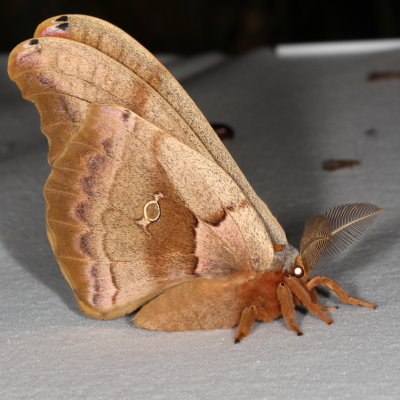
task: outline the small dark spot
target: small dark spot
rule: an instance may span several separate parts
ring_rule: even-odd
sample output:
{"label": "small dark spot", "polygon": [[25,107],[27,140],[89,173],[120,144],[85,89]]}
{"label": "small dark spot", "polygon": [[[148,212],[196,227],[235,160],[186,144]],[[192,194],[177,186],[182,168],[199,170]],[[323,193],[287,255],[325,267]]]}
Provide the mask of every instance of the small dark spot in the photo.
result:
{"label": "small dark spot", "polygon": [[122,115],[122,117],[125,123],[126,122],[127,122],[130,116],[130,112],[127,110],[125,110]]}
{"label": "small dark spot", "polygon": [[39,40],[37,39],[31,39],[29,43],[31,45],[35,45],[39,43]]}
{"label": "small dark spot", "polygon": [[68,21],[68,16],[60,16],[60,17],[54,20],[57,22]]}
{"label": "small dark spot", "polygon": [[86,210],[87,212],[88,203],[80,203],[76,206],[75,210],[75,214],[77,218],[83,222],[87,223]]}
{"label": "small dark spot", "polygon": [[88,169],[91,174],[93,174],[99,170],[104,164],[106,159],[105,158],[105,157],[100,155],[96,155],[90,159],[89,166],[89,168]]}
{"label": "small dark spot", "polygon": [[82,187],[84,192],[89,196],[93,196],[93,186],[95,185],[95,181],[94,177],[90,176],[88,177],[84,177],[82,180]]}
{"label": "small dark spot", "polygon": [[16,142],[12,141],[7,141],[3,142],[0,142],[0,159],[2,159],[10,156],[16,149]]}
{"label": "small dark spot", "polygon": [[236,344],[240,342],[240,339],[234,339],[234,343]]}
{"label": "small dark spot", "polygon": [[[99,306],[100,304],[101,296],[100,294],[95,292],[92,297],[92,302],[95,306]],[[96,284],[95,284],[94,289],[100,285]]]}
{"label": "small dark spot", "polygon": [[228,125],[221,123],[211,123],[212,128],[213,128],[216,133],[220,138],[221,139],[232,139],[234,136],[234,130]]}
{"label": "small dark spot", "polygon": [[223,209],[220,215],[216,215],[214,219],[210,221],[205,221],[208,223],[213,226],[219,226],[225,219],[227,214],[226,213],[225,209]]}
{"label": "small dark spot", "polygon": [[97,264],[93,264],[91,269],[90,272],[91,277],[95,279],[98,278],[98,268]]}
{"label": "small dark spot", "polygon": [[112,155],[112,140],[113,139],[109,138],[102,141],[101,144],[104,150],[108,157]]}
{"label": "small dark spot", "polygon": [[368,136],[376,136],[378,132],[377,131],[376,129],[371,128],[367,130],[366,129],[365,134]]}
{"label": "small dark spot", "polygon": [[86,232],[80,236],[79,242],[79,246],[83,254],[84,254],[92,258],[94,258],[94,255],[92,249],[90,245],[90,238],[91,234],[90,232]]}
{"label": "small dark spot", "polygon": [[37,76],[37,80],[42,83],[45,87],[50,88],[54,88],[56,87],[54,83],[55,82],[50,81],[46,75],[44,74],[46,73],[39,73]]}
{"label": "small dark spot", "polygon": [[390,70],[388,71],[378,71],[370,73],[367,78],[369,82],[376,82],[386,80],[399,79],[400,77],[400,71],[396,70]]}
{"label": "small dark spot", "polygon": [[116,290],[112,298],[112,302],[114,305],[117,301],[117,297],[120,289],[117,282],[114,271],[115,265],[113,262],[110,266],[110,270],[112,282]]}
{"label": "small dark spot", "polygon": [[226,207],[226,211],[227,210],[230,212],[232,212],[239,209],[244,208],[248,206],[249,206],[249,202],[245,199],[244,199],[240,201],[240,203],[234,205],[230,205]]}
{"label": "small dark spot", "polygon": [[70,100],[66,98],[66,96],[60,93],[58,97],[57,96],[57,101],[60,106],[72,121],[75,117],[75,111],[71,103],[71,106],[69,101]]}
{"label": "small dark spot", "polygon": [[302,336],[304,334],[302,332],[298,332],[297,334],[298,336]]}
{"label": "small dark spot", "polygon": [[346,168],[350,168],[361,164],[359,160],[353,160],[347,159],[349,160],[341,159],[330,159],[332,160],[327,160],[322,163],[322,169],[326,170],[327,171],[334,171],[340,169]]}
{"label": "small dark spot", "polygon": [[93,279],[93,290],[94,292],[92,298],[92,302],[94,305],[98,305],[99,301],[100,299],[101,301],[101,295],[98,293],[101,291],[101,287],[99,281],[99,265],[97,264],[93,264],[90,271],[90,275]]}
{"label": "small dark spot", "polygon": [[69,25],[69,23],[63,23],[61,24],[60,24],[56,26],[57,28],[62,30],[65,31],[68,29]]}
{"label": "small dark spot", "polygon": [[244,199],[239,203],[238,208],[244,208],[249,206],[250,205],[248,201],[245,199]]}

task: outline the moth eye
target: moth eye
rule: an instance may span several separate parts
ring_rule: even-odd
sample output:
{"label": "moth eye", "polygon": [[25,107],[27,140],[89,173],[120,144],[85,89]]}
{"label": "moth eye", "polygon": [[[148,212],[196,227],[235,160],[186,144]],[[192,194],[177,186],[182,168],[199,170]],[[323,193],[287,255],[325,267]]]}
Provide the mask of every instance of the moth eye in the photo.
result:
{"label": "moth eye", "polygon": [[29,41],[30,46],[31,45],[35,45],[39,43],[39,40],[37,39],[33,39]]}
{"label": "moth eye", "polygon": [[298,266],[296,266],[293,271],[293,273],[296,277],[300,278],[304,276],[304,269],[302,267]]}

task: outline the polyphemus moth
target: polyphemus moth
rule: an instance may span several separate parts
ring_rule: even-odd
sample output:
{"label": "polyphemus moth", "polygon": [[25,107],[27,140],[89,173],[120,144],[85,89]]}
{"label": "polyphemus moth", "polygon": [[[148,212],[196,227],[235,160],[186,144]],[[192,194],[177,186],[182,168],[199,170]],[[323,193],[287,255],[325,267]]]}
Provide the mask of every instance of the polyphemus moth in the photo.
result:
{"label": "polyphemus moth", "polygon": [[63,15],[46,20],[39,25],[33,38],[18,45],[9,56],[8,73],[21,90],[23,97],[35,103],[41,115],[41,129],[48,139],[51,172],[44,188],[48,237],[61,270],[73,291],[80,309],[88,316],[103,319],[115,318],[140,309],[133,318],[134,325],[148,329],[172,331],[237,327],[235,342],[248,335],[255,320],[268,322],[282,316],[289,328],[302,335],[294,318],[295,305],[302,305],[329,325],[333,320],[325,313],[332,308],[319,303],[315,289],[317,285],[327,286],[342,302],[375,308],[374,304],[348,295],[338,283],[324,276],[310,277],[310,273],[322,257],[340,252],[363,233],[381,209],[373,205],[362,203],[342,205],[309,220],[305,227],[299,250],[288,244],[285,233],[267,207],[257,195],[207,121],[187,94],[166,69],[145,49],[127,34],[109,23],[92,17],[80,15]]}

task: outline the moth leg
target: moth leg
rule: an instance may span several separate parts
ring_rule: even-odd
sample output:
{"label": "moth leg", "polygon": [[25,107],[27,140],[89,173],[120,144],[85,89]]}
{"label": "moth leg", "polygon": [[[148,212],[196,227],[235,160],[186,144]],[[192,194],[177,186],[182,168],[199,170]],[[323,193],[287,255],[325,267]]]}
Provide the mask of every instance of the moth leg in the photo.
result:
{"label": "moth leg", "polygon": [[333,323],[333,320],[321,310],[318,303],[312,302],[311,296],[305,285],[297,278],[290,275],[285,276],[285,281],[291,290],[308,310],[320,318],[325,322],[329,324]]}
{"label": "moth leg", "polygon": [[324,311],[329,311],[334,310],[340,308],[337,306],[326,306],[320,303],[319,303],[317,294],[314,288],[311,288],[309,291],[312,302],[317,304],[323,312]]}
{"label": "moth leg", "polygon": [[377,306],[373,303],[368,302],[358,298],[350,296],[337,282],[329,278],[322,276],[317,276],[312,279],[306,284],[309,290],[313,289],[315,286],[320,285],[328,287],[331,290],[337,295],[341,302],[350,304],[363,306],[373,308],[375,309]]}
{"label": "moth leg", "polygon": [[237,343],[249,334],[254,321],[255,321],[257,313],[256,307],[255,306],[251,306],[246,308],[242,311],[234,342]]}
{"label": "moth leg", "polygon": [[311,301],[315,303],[318,303],[318,299],[317,294],[314,288],[312,288],[309,290],[310,298],[311,296]]}
{"label": "moth leg", "polygon": [[290,329],[296,332],[298,336],[304,335],[299,329],[295,320],[294,317],[295,306],[293,300],[292,292],[284,282],[281,282],[278,286],[277,291],[277,295],[278,301],[280,305],[282,314],[285,321],[289,329]]}

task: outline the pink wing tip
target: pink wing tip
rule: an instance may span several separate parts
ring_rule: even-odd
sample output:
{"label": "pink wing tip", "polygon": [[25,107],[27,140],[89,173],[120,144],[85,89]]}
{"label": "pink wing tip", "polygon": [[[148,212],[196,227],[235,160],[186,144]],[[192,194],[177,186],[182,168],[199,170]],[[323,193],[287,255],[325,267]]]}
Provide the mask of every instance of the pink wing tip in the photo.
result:
{"label": "pink wing tip", "polygon": [[62,24],[47,26],[40,29],[38,28],[35,33],[35,36],[50,36],[63,37],[67,37],[69,33],[68,30],[68,23],[62,23]]}
{"label": "pink wing tip", "polygon": [[48,36],[67,37],[69,33],[70,24],[69,23],[69,17],[65,15],[61,15],[56,17],[51,18],[44,21],[37,26],[34,36],[37,37],[44,36]]}
{"label": "pink wing tip", "polygon": [[37,57],[40,53],[41,48],[40,39],[32,38],[18,44],[11,52],[8,59],[8,70],[11,80],[12,77],[20,72],[20,68],[34,68],[37,64]]}

